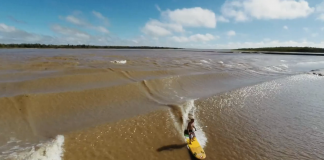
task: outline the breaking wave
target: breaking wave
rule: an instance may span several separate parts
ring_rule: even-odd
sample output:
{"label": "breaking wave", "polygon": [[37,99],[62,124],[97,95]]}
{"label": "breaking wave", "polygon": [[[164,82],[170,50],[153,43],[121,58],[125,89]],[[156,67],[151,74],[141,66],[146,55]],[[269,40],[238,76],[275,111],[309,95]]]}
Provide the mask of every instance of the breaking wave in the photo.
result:
{"label": "breaking wave", "polygon": [[[20,145],[15,145],[8,151],[2,152],[3,155],[0,156],[0,159],[11,160],[61,160],[63,156],[64,151],[63,147],[64,141],[64,136],[60,135],[57,135],[55,139],[35,145],[36,146],[22,147],[18,146]],[[18,140],[13,138],[6,144],[19,143],[20,141]]]}

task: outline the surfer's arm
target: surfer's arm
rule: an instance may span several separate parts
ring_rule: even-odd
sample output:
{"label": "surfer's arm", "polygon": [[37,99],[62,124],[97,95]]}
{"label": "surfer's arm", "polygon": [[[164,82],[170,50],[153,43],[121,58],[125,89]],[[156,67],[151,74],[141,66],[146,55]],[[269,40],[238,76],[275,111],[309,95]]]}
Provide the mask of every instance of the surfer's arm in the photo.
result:
{"label": "surfer's arm", "polygon": [[196,128],[193,124],[193,128],[195,129],[196,132],[198,130]]}

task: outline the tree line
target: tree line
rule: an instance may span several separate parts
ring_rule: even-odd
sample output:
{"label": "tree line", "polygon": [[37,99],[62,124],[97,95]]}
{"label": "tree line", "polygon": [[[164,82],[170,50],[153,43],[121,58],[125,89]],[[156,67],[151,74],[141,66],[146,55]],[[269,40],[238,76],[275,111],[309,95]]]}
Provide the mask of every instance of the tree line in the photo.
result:
{"label": "tree line", "polygon": [[88,45],[84,45],[86,44],[80,45],[69,45],[71,44],[66,45],[62,45],[44,44],[5,44],[1,44],[0,42],[0,48],[45,48],[64,49],[103,49],[181,49],[179,48],[166,47],[148,46],[106,46]]}
{"label": "tree line", "polygon": [[284,52],[307,52],[320,53],[324,53],[324,48],[307,47],[268,47],[264,48],[245,48],[239,49],[237,50],[248,51],[267,51]]}

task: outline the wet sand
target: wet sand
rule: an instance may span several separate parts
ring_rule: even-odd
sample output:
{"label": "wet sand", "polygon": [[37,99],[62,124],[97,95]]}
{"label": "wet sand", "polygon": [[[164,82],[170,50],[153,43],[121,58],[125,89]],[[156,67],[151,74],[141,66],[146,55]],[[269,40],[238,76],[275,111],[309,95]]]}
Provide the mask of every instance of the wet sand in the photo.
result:
{"label": "wet sand", "polygon": [[189,117],[195,118],[199,129],[196,134],[207,154],[207,159],[324,159],[324,154],[320,151],[324,148],[322,119],[324,112],[322,108],[324,79],[319,75],[323,71],[317,70],[315,75],[310,71],[324,68],[324,57],[306,56],[236,54],[219,51],[208,52],[195,50],[91,50],[9,49],[0,51],[0,159],[148,159],[193,159],[187,149],[183,137],[183,131]]}

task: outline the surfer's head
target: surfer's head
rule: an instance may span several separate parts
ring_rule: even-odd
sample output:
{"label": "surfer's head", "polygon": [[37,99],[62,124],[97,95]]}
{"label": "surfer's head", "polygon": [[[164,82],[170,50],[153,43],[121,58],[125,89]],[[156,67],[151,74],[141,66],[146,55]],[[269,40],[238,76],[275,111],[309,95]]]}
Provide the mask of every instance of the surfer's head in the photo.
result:
{"label": "surfer's head", "polygon": [[193,117],[191,120],[192,124],[194,121]]}

